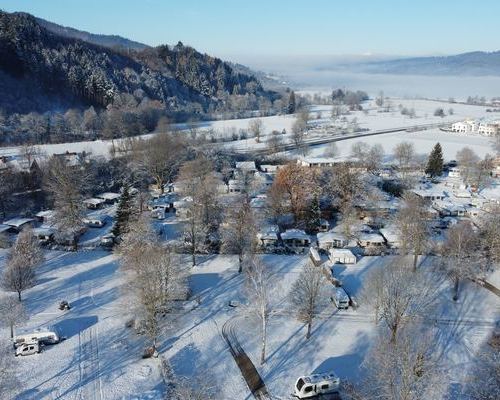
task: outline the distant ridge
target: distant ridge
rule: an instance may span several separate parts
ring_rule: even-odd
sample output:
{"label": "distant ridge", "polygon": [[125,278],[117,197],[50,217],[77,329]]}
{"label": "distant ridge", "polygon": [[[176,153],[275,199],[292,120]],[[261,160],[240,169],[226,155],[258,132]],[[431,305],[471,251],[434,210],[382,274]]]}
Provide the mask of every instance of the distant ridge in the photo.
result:
{"label": "distant ridge", "polygon": [[69,38],[77,39],[97,45],[109,48],[129,49],[130,50],[140,51],[150,47],[142,43],[130,40],[126,38],[116,35],[111,35],[95,34],[69,27],[64,26],[45,20],[41,18],[35,17],[36,21],[43,27],[57,35]]}
{"label": "distant ridge", "polygon": [[500,51],[489,52],[476,51],[451,56],[431,57],[418,57],[366,63],[359,66],[364,72],[391,74],[424,75],[457,75],[480,76],[500,76]]}

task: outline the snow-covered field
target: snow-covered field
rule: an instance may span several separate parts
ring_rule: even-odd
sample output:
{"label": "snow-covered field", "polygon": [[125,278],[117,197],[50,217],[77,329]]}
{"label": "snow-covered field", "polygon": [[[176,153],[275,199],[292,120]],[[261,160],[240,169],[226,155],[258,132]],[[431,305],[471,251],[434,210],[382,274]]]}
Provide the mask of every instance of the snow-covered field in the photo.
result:
{"label": "snow-covered field", "polygon": [[[266,365],[259,367],[259,324],[241,307],[232,308],[227,305],[230,300],[245,302],[244,278],[237,273],[237,258],[233,256],[213,255],[203,257],[201,263],[192,269],[190,281],[192,298],[175,318],[164,326],[159,351],[169,360],[175,375],[214,384],[220,391],[219,399],[249,399],[248,389],[221,335],[222,326],[229,320],[233,322],[242,345],[256,365],[271,393],[278,398],[289,398],[294,381],[299,375],[334,370],[342,379],[359,380],[362,361],[376,333],[372,312],[362,305],[356,310],[337,311],[330,302],[325,301],[321,315],[314,323],[312,338],[305,340],[305,327],[296,320],[287,300],[288,293],[308,256],[264,255],[264,260],[276,276],[275,314],[270,321]],[[143,339],[124,327],[128,316],[122,277],[115,256],[106,251],[83,251],[75,253],[47,251],[47,261],[39,268],[39,284],[25,293],[25,303],[31,318],[27,323],[28,327],[55,325],[68,339],[57,345],[47,347],[41,354],[13,359],[25,384],[18,399],[159,399],[162,388],[157,359],[142,360],[140,356],[144,345]],[[484,289],[472,284],[466,284],[459,303],[453,303],[448,287],[442,290],[439,299],[438,316],[447,323],[437,323],[442,360],[448,371],[451,382],[459,383],[472,363],[475,352],[487,337],[500,313],[500,300]],[[356,266],[337,267],[335,272],[351,295],[357,295],[368,270],[383,266],[390,257],[364,257]],[[56,306],[61,299],[67,299],[74,307],[69,311],[59,311]],[[4,264],[5,252],[0,253],[0,266]],[[0,334],[9,335],[5,328]]]}
{"label": "snow-covered field", "polygon": [[[428,100],[406,99],[392,98],[388,100],[393,106],[394,111],[381,113],[374,107],[374,102],[370,101],[363,105],[368,111],[367,115],[363,111],[353,112],[346,117],[350,121],[355,117],[360,128],[368,129],[372,131],[438,123],[449,123],[467,118],[500,118],[497,114],[485,112],[487,107],[457,104]],[[437,138],[443,146],[446,157],[454,158],[457,150],[464,146],[472,147],[480,155],[491,152],[488,138],[477,136],[461,136],[451,133],[446,133],[436,130],[411,133],[403,132],[395,134],[387,134],[369,138],[345,140],[338,145],[343,149],[349,149],[354,142],[358,140],[383,144],[387,152],[391,151],[394,144],[400,141],[407,140],[416,144],[417,152],[426,153],[435,142],[432,138]],[[255,138],[226,142],[226,146],[244,150],[264,148],[267,136],[274,130],[281,131],[285,129],[287,133],[284,137],[285,141],[291,141],[291,130],[296,116],[290,115],[281,115],[260,118],[263,123],[261,143],[256,143]],[[43,145],[39,146],[41,152],[50,155],[56,153],[89,151],[95,156],[109,157],[109,152],[113,145],[110,141],[97,140],[81,142]],[[203,122],[198,125],[199,131],[213,130],[216,135],[229,136],[233,130],[248,129],[250,123],[254,118],[232,120],[224,120]],[[318,124],[330,122],[331,106],[311,106],[312,117],[311,126]],[[404,107],[415,109],[416,117],[412,118],[401,115],[398,108],[400,104]],[[453,107],[454,113],[443,118],[433,116],[434,110],[439,107],[443,108],[446,112]],[[16,154],[19,149],[15,147],[0,148],[0,155],[7,154]],[[176,127],[181,130],[185,128],[185,124],[180,124]],[[316,120],[317,114],[321,114],[321,118]],[[316,146],[315,151],[322,152]],[[115,140],[115,146],[120,141]]]}

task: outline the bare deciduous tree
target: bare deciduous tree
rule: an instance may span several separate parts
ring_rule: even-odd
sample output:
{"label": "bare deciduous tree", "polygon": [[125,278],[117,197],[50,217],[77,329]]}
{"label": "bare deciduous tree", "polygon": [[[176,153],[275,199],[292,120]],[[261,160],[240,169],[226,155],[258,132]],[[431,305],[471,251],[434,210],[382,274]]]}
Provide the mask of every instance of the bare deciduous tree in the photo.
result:
{"label": "bare deciduous tree", "polygon": [[325,282],[325,277],[320,267],[316,267],[310,262],[308,262],[293,285],[289,295],[291,304],[295,311],[299,320],[307,324],[306,339],[310,339],[312,324],[314,319],[319,311],[320,299],[322,288]]}
{"label": "bare deciduous tree", "polygon": [[430,232],[427,214],[423,201],[414,194],[408,192],[403,195],[403,204],[395,217],[395,222],[401,243],[401,254],[413,254],[413,270],[416,271],[418,264],[418,257],[426,251]]}
{"label": "bare deciduous tree", "polygon": [[238,255],[239,265],[239,273],[242,273],[243,259],[245,255],[252,252],[255,246],[256,232],[255,222],[252,210],[249,203],[247,201],[243,201],[234,204],[234,206],[230,208],[227,214],[225,223],[222,226],[222,250],[226,253],[233,253]]}
{"label": "bare deciduous tree", "polygon": [[249,122],[249,124],[248,129],[255,138],[258,144],[260,141],[260,137],[262,132],[263,126],[262,120],[260,119],[254,119]]}
{"label": "bare deciduous tree", "polygon": [[431,332],[421,332],[422,329],[414,329],[405,328],[401,333],[399,340],[395,343],[389,343],[383,338],[378,339],[372,346],[370,351],[363,363],[363,368],[366,373],[365,378],[357,391],[357,400],[379,399],[384,400],[423,400],[431,398],[441,398],[446,388],[444,374],[439,366],[438,353],[435,348],[435,341]]}
{"label": "bare deciduous tree", "polygon": [[393,154],[398,164],[399,168],[402,173],[404,177],[406,176],[408,171],[415,159],[415,149],[413,143],[407,142],[401,142],[394,147]]}
{"label": "bare deciduous tree", "polygon": [[19,392],[22,384],[18,379],[16,375],[16,363],[13,362],[12,357],[11,346],[6,341],[0,340],[0,393],[2,394],[2,398],[8,399],[9,398],[15,398],[15,394]]}
{"label": "bare deciduous tree", "polygon": [[12,340],[14,333],[14,327],[22,323],[28,319],[28,316],[24,307],[23,304],[13,297],[11,296],[3,296],[0,300],[0,324],[9,327],[10,331],[10,336]]}
{"label": "bare deciduous tree", "polygon": [[462,178],[466,184],[471,184],[470,180],[479,158],[472,149],[468,147],[464,147],[464,148],[457,152],[456,156]]}
{"label": "bare deciduous tree", "polygon": [[2,278],[2,286],[7,290],[17,292],[19,301],[22,301],[22,292],[34,286],[36,282],[36,268],[44,259],[43,253],[38,244],[38,240],[34,235],[31,229],[24,229],[18,236],[14,245],[10,251]]}
{"label": "bare deciduous tree", "polygon": [[166,132],[162,132],[145,141],[138,141],[134,148],[134,155],[138,162],[141,169],[143,169],[154,181],[158,190],[162,193],[164,192],[164,185],[172,181],[183,159],[183,153],[184,145],[179,137]]}
{"label": "bare deciduous tree", "polygon": [[261,365],[265,363],[266,359],[267,327],[272,310],[272,305],[271,301],[273,293],[276,289],[276,283],[271,274],[269,268],[260,258],[254,257],[249,257],[246,261],[245,269],[246,277],[246,288],[248,303],[248,309],[259,318],[261,326],[261,352],[260,361]]}
{"label": "bare deciduous tree", "polygon": [[377,322],[382,321],[390,331],[390,342],[396,343],[399,330],[407,323],[414,319],[423,315],[433,304],[436,300],[435,293],[439,284],[439,275],[430,273],[430,271],[420,269],[415,272],[411,271],[404,256],[392,259],[387,265],[372,270],[366,278],[362,293],[362,297],[367,304],[373,307],[376,313]]}
{"label": "bare deciduous tree", "polygon": [[453,283],[453,300],[457,301],[459,297],[459,291],[460,281],[465,278],[474,278],[478,270],[477,249],[479,243],[477,233],[474,229],[470,221],[464,220],[453,226],[448,230],[446,240],[442,250],[443,254],[443,265],[450,279]]}
{"label": "bare deciduous tree", "polygon": [[128,288],[133,298],[134,311],[142,323],[142,327],[152,342],[152,348],[156,350],[157,342],[160,332],[160,326],[161,318],[171,311],[174,300],[184,299],[187,291],[186,280],[186,272],[181,268],[180,264],[170,249],[164,244],[159,242],[144,218],[140,218],[131,224],[130,231],[124,235],[123,240],[118,249],[118,253],[121,257],[121,264],[128,277]]}
{"label": "bare deciduous tree", "polygon": [[[49,171],[47,175],[46,184],[47,189],[54,199],[54,210],[55,214],[54,218],[55,224],[61,234],[75,236],[77,232],[83,227],[82,219],[84,210],[83,198],[83,194],[87,188],[90,175],[84,165],[78,166],[71,165],[61,158],[52,158],[49,163]],[[77,248],[77,241],[75,237],[74,244],[75,251]]]}

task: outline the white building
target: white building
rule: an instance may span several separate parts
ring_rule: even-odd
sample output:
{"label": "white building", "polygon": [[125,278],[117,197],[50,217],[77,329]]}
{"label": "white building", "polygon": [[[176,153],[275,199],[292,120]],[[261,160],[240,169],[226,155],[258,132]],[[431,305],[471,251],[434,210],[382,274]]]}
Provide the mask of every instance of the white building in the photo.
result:
{"label": "white building", "polygon": [[280,234],[282,240],[285,245],[292,247],[305,247],[309,246],[311,242],[310,238],[303,230],[295,229],[290,229]]}
{"label": "white building", "polygon": [[466,133],[473,133],[478,131],[479,124],[475,121],[470,119],[466,119],[468,120],[457,122],[452,124],[451,129],[453,132]]}
{"label": "white building", "polygon": [[349,264],[356,264],[357,260],[355,255],[353,254],[351,250],[347,249],[330,249],[329,252],[329,259],[332,263]]}
{"label": "white building", "polygon": [[499,131],[500,120],[499,122],[495,122],[487,123],[489,122],[479,124],[478,131],[479,134],[486,136],[495,136]]}
{"label": "white building", "polygon": [[332,231],[327,232],[319,232],[317,235],[317,241],[319,249],[327,250],[334,247],[337,248],[341,248],[347,246],[349,242],[343,233]]}

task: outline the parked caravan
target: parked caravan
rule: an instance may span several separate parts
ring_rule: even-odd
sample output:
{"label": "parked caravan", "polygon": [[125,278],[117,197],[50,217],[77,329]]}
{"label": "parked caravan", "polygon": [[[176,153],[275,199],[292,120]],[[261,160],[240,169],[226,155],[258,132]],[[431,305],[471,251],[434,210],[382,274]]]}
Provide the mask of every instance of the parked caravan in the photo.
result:
{"label": "parked caravan", "polygon": [[294,387],[294,396],[300,399],[312,398],[320,395],[338,393],[340,385],[340,380],[334,373],[330,372],[331,373],[315,374],[307,376],[302,376],[298,378]]}
{"label": "parked caravan", "polygon": [[14,347],[18,347],[26,343],[39,342],[47,345],[60,343],[61,338],[57,331],[53,328],[38,328],[40,329],[33,330],[27,331],[29,330],[16,331],[16,335],[14,337]]}

